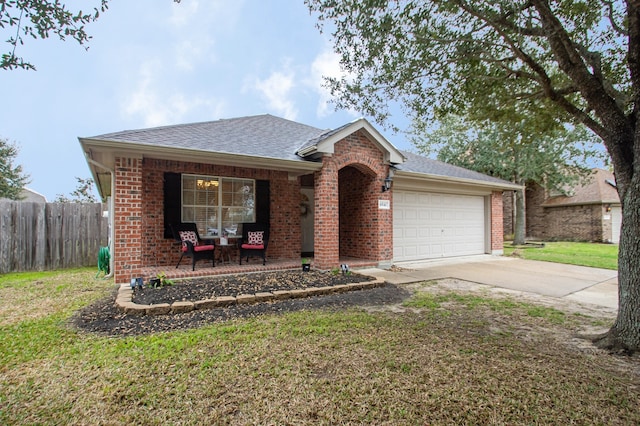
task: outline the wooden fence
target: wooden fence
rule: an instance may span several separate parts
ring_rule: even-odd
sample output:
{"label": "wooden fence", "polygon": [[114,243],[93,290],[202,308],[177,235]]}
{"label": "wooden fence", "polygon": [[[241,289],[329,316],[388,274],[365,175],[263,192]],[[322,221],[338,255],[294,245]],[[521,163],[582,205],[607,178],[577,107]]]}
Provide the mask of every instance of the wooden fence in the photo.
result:
{"label": "wooden fence", "polygon": [[103,217],[103,205],[99,203],[47,203],[0,201],[0,273],[59,269],[75,267],[96,265],[100,247],[108,245],[108,219]]}

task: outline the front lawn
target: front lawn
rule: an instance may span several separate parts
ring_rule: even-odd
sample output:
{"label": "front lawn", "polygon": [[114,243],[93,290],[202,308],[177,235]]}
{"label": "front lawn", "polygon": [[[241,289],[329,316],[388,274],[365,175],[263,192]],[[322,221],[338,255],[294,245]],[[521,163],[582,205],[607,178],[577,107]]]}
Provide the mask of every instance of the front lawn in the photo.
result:
{"label": "front lawn", "polygon": [[619,358],[584,346],[588,343],[574,337],[577,332],[608,327],[613,318],[604,314],[564,311],[527,300],[476,290],[453,292],[437,283],[423,283],[403,306],[313,310],[264,315],[206,325],[198,329],[127,337],[94,335],[71,328],[68,320],[75,310],[113,293],[113,282],[95,278],[95,270],[82,270],[0,276],[0,399],[0,424],[22,425],[139,424],[151,425],[174,424],[396,424],[640,424],[639,364],[632,358]]}
{"label": "front lawn", "polygon": [[505,256],[516,256],[530,260],[537,260],[593,267],[608,269],[617,270],[618,245],[612,244],[585,243],[575,242],[545,242],[543,247],[537,244],[530,244],[515,247],[509,242],[505,242],[504,247],[504,252]]}

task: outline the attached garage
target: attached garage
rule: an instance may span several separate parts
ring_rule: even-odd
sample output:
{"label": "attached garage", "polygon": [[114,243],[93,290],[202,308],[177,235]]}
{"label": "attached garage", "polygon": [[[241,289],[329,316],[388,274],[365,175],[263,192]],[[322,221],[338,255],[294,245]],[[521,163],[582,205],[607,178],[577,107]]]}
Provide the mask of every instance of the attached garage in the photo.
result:
{"label": "attached garage", "polygon": [[398,262],[486,254],[502,254],[502,192],[521,189],[521,186],[493,177],[441,162],[409,152],[403,152],[407,161],[394,167],[392,208],[393,214],[393,261]]}
{"label": "attached garage", "polygon": [[487,228],[485,196],[448,194],[443,193],[398,190],[394,192],[393,205],[393,255],[394,261],[405,261],[482,254],[486,252],[487,243],[486,226]]}

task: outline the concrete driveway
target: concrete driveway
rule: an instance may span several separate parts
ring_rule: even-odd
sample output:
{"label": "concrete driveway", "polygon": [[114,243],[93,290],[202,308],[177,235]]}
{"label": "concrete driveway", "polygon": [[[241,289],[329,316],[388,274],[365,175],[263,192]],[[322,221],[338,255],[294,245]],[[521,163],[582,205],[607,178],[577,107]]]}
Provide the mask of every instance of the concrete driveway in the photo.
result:
{"label": "concrete driveway", "polygon": [[364,274],[383,278],[390,283],[401,284],[437,279],[452,278],[519,291],[532,293],[617,309],[618,305],[617,271],[602,269],[489,255],[484,255],[441,260],[395,263],[403,270],[396,272],[374,268],[357,271]]}

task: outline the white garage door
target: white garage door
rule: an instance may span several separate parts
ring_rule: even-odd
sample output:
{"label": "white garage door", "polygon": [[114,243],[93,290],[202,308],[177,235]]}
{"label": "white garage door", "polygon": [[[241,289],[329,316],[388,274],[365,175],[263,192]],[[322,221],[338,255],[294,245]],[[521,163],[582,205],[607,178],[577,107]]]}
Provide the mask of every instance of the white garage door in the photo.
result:
{"label": "white garage door", "polygon": [[393,216],[394,226],[393,231],[394,261],[403,261],[468,255],[481,254],[485,253],[485,213],[484,196],[475,196],[455,195],[406,191],[394,191],[393,198]]}

